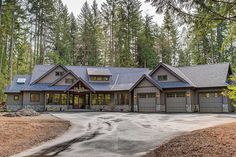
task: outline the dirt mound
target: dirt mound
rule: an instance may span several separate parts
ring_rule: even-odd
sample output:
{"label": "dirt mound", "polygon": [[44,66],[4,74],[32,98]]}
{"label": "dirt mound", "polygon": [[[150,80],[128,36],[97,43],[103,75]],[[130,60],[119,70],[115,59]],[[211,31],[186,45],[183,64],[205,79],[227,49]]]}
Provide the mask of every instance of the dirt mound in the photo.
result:
{"label": "dirt mound", "polygon": [[2,115],[5,117],[16,117],[21,115],[17,115],[14,111],[13,113],[7,113]]}
{"label": "dirt mound", "polygon": [[18,110],[16,113],[16,115],[21,116],[39,116],[40,114],[32,109],[20,109],[22,110]]}

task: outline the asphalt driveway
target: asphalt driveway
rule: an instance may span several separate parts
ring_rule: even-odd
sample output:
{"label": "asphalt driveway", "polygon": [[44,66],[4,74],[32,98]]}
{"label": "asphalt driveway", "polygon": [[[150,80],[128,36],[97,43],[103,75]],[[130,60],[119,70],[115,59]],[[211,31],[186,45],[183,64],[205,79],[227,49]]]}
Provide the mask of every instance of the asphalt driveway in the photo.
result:
{"label": "asphalt driveway", "polygon": [[40,146],[16,155],[16,157],[23,156],[38,156],[42,157],[46,156],[75,157],[101,157],[140,156],[152,149],[153,149],[167,140],[183,133],[220,124],[236,121],[236,114],[148,114],[126,113],[97,113],[88,112],[86,113],[54,113],[53,115],[69,121],[73,124],[68,132],[54,140],[45,143]]}

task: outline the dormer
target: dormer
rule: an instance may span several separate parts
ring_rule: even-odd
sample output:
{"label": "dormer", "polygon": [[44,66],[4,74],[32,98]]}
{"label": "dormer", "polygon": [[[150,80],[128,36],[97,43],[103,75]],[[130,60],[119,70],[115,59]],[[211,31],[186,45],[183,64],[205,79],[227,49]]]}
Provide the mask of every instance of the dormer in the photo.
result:
{"label": "dormer", "polygon": [[112,75],[109,69],[101,68],[87,68],[87,73],[89,77],[89,82],[104,83],[109,83],[111,81]]}

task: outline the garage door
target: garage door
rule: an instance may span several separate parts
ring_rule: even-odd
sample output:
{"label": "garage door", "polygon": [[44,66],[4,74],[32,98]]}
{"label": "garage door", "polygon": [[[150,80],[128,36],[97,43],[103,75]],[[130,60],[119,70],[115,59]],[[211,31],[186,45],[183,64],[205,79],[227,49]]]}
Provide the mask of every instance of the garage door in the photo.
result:
{"label": "garage door", "polygon": [[143,94],[138,94],[138,100],[139,112],[156,112],[156,100],[155,93],[141,93]]}
{"label": "garage door", "polygon": [[199,93],[199,102],[200,112],[222,112],[222,108],[223,100],[222,95],[219,93]]}
{"label": "garage door", "polygon": [[176,93],[167,93],[166,96],[166,112],[186,112],[186,93],[184,92],[178,92]]}

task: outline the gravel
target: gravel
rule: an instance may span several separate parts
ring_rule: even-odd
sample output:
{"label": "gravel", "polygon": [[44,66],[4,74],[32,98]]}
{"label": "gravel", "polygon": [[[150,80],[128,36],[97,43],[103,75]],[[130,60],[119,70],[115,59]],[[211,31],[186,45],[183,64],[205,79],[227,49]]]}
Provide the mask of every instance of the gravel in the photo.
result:
{"label": "gravel", "polygon": [[228,124],[222,125],[205,129],[203,129],[191,132],[187,134],[177,137],[162,145],[156,149],[150,152],[144,156],[142,157],[170,157],[168,156],[175,157],[185,157],[190,156],[199,157],[203,157],[207,156],[212,157],[235,157],[236,155],[236,123],[230,123]]}

